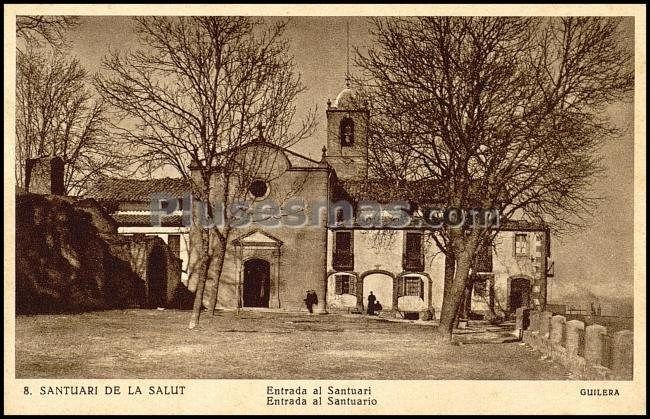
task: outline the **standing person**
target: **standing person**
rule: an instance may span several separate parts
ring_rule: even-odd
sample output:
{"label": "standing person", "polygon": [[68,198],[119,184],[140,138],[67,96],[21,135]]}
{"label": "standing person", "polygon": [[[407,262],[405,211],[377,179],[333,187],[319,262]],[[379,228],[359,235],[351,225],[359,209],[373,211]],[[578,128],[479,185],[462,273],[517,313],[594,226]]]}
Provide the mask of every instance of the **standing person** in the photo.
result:
{"label": "standing person", "polygon": [[316,293],[315,290],[311,290],[311,296],[312,308],[310,309],[310,313],[313,314],[313,306],[317,305],[318,303],[318,298]]}
{"label": "standing person", "polygon": [[369,315],[374,315],[374,306],[376,299],[376,298],[371,290],[368,296],[367,313]]}
{"label": "standing person", "polygon": [[310,314],[313,313],[313,307],[311,290],[307,290],[306,295],[306,299],[305,297],[304,301],[308,310]]}
{"label": "standing person", "polygon": [[314,290],[308,290],[306,295],[305,302],[308,310],[310,314],[313,314],[313,306],[317,304],[318,303],[318,299],[316,294]]}

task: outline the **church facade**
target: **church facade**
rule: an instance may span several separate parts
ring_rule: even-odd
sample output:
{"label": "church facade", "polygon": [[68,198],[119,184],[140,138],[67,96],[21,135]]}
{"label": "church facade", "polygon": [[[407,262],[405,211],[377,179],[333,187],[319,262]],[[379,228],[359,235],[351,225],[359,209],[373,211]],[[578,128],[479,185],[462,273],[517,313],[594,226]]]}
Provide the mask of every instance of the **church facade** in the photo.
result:
{"label": "church facade", "polygon": [[[396,227],[386,220],[394,220],[394,203],[408,203],[419,188],[426,188],[427,184],[406,182],[394,183],[368,177],[368,153],[367,128],[370,115],[366,106],[357,102],[354,91],[347,87],[327,109],[327,140],[320,161],[314,160],[260,139],[247,144],[236,151],[245,159],[250,155],[264,156],[263,175],[249,181],[248,196],[261,209],[265,203],[273,203],[271,212],[247,214],[247,222],[231,230],[227,238],[226,251],[220,276],[217,262],[212,264],[204,296],[206,303],[213,292],[217,292],[217,308],[231,309],[239,307],[281,309],[293,311],[306,310],[304,300],[308,290],[314,290],[318,298],[316,312],[363,311],[371,291],[387,312],[424,318],[438,317],[442,303],[445,263],[445,255],[431,239],[428,228],[415,218]],[[472,273],[476,279],[472,293],[471,309],[476,312],[509,313],[522,306],[545,306],[550,252],[550,235],[547,227],[521,222],[502,226],[492,247],[483,255]],[[116,192],[116,185],[123,181],[109,179],[94,192],[100,200],[113,202],[111,212],[120,226],[119,233],[159,235],[174,248],[183,262],[183,281],[192,292],[196,289],[201,249],[201,226],[194,224],[190,227],[187,195],[190,188],[180,179],[133,181]],[[178,200],[177,211],[167,213],[154,224],[150,212],[151,194],[164,193]],[[213,192],[215,201],[222,195],[217,182]],[[365,203],[372,203],[368,212]],[[219,246],[217,240],[210,246]]]}

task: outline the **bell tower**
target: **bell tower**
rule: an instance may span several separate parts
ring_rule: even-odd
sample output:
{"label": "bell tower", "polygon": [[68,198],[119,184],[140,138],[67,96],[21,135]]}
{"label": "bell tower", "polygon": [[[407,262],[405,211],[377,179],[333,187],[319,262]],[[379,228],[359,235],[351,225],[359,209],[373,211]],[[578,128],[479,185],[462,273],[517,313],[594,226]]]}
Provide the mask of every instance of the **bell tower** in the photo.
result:
{"label": "bell tower", "polygon": [[339,179],[346,180],[358,180],[366,178],[368,174],[368,153],[367,132],[369,113],[366,102],[361,100],[351,87],[349,78],[346,83],[346,88],[341,91],[333,104],[328,99],[327,116],[327,148],[325,157],[330,166],[335,170]]}

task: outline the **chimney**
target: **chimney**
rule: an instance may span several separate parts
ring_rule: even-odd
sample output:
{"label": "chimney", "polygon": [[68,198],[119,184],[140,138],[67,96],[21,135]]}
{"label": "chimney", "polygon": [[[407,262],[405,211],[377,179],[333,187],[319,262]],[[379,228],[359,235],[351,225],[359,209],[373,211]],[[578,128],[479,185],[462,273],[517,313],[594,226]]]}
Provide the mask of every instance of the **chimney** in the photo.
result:
{"label": "chimney", "polygon": [[65,195],[64,182],[64,161],[59,157],[51,157],[47,156],[33,159],[27,159],[25,168],[26,172],[26,180],[25,184],[28,192],[38,194],[44,194]]}

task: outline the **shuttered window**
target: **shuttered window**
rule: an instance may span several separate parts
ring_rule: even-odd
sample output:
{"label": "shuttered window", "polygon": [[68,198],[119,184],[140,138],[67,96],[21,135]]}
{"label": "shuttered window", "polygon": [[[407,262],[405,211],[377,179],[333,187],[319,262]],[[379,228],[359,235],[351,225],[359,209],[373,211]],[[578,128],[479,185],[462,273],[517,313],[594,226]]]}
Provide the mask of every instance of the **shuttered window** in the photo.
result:
{"label": "shuttered window", "polygon": [[403,269],[407,271],[424,271],[424,256],[422,250],[423,236],[421,233],[407,232],[405,236],[403,260]]}
{"label": "shuttered window", "polygon": [[340,231],[335,233],[335,252],[351,252],[351,232],[345,231],[346,232]]}
{"label": "shuttered window", "polygon": [[345,294],[356,295],[356,279],[353,275],[341,274],[335,276],[335,294],[340,295]]}
{"label": "shuttered window", "polygon": [[334,238],[333,261],[333,268],[336,270],[345,270],[349,271],[354,269],[353,239],[352,232],[350,231],[336,231]]}
{"label": "shuttered window", "polygon": [[420,277],[414,276],[401,277],[399,283],[399,296],[417,296],[424,299],[424,281]]}
{"label": "shuttered window", "polygon": [[421,253],[422,249],[422,234],[418,233],[406,233],[406,250],[407,254],[419,257]]}

